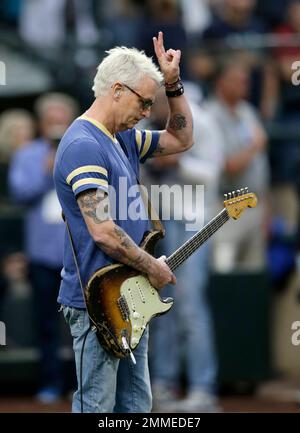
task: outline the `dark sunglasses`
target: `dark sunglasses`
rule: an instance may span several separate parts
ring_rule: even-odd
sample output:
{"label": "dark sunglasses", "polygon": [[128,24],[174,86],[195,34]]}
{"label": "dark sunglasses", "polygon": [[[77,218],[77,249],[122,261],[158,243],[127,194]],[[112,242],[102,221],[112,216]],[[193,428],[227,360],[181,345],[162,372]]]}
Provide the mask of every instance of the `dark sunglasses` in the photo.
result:
{"label": "dark sunglasses", "polygon": [[137,96],[138,96],[141,106],[142,111],[144,111],[149,110],[152,106],[154,102],[153,100],[144,98],[137,92],[127,85],[123,83],[121,84],[125,87]]}

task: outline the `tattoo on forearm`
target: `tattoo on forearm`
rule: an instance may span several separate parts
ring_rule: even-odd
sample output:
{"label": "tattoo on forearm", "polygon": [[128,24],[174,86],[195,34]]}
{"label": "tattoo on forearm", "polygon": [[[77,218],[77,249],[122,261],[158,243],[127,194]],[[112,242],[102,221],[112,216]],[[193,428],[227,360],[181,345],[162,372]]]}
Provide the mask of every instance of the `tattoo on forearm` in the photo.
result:
{"label": "tattoo on forearm", "polygon": [[[151,257],[145,252],[140,249],[121,227],[115,225],[114,232],[117,238],[116,246],[111,245],[106,242],[97,241],[96,244],[104,253],[110,256],[115,260],[133,267],[144,272],[150,269],[151,261]],[[77,199],[80,208],[83,214],[93,219],[94,223],[99,224],[110,219],[108,212],[109,208],[109,199],[107,194],[102,191],[92,190],[88,190],[79,195]],[[135,254],[137,255],[133,260],[132,256]]]}
{"label": "tattoo on forearm", "polygon": [[151,260],[145,253],[141,251],[137,257],[133,260],[131,260],[130,265],[131,266],[139,270],[143,270],[144,271],[150,268],[150,262]]}
{"label": "tattoo on forearm", "polygon": [[185,116],[181,114],[175,114],[170,118],[168,127],[176,131],[184,129],[187,125],[187,122]]}
{"label": "tattoo on forearm", "polygon": [[114,230],[117,236],[120,241],[120,243],[125,249],[129,249],[130,247],[134,247],[135,245],[134,243],[122,228],[118,226],[115,226]]}
{"label": "tattoo on forearm", "polygon": [[[97,241],[97,246],[110,256],[115,260],[125,264],[146,273],[150,269],[151,263],[151,257],[144,251],[140,250],[134,242],[126,233],[121,227],[117,226],[113,228],[120,243],[119,247],[115,248],[103,243]],[[137,249],[137,256],[134,258],[130,258],[125,254],[129,254],[125,251],[130,249]]]}
{"label": "tattoo on forearm", "polygon": [[114,250],[103,243],[102,243],[98,241],[96,244],[98,247],[99,248],[103,250],[104,252],[115,260],[121,262],[123,262],[124,257],[124,253],[122,251],[118,250]]}
{"label": "tattoo on forearm", "polygon": [[84,215],[88,216],[92,219],[94,223],[99,224],[110,219],[109,212],[109,199],[107,194],[103,191],[92,190],[88,190],[79,195],[77,200],[80,208]]}

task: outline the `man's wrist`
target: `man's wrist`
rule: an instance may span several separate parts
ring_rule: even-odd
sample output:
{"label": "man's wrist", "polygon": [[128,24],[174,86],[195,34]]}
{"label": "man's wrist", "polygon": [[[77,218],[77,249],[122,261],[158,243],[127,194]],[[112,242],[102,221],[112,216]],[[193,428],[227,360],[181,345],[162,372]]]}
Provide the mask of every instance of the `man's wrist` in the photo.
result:
{"label": "man's wrist", "polygon": [[174,97],[181,96],[184,92],[184,87],[180,77],[177,77],[179,78],[175,81],[170,83],[165,82],[164,87],[165,85],[166,96],[169,97]]}
{"label": "man's wrist", "polygon": [[173,79],[169,81],[165,81],[164,84],[164,85],[166,89],[170,89],[177,85],[181,80],[181,77],[179,76],[175,79]]}
{"label": "man's wrist", "polygon": [[155,275],[157,272],[157,259],[150,254],[148,253],[144,250],[142,250],[143,252],[143,256],[145,260],[146,265],[146,269],[144,271],[148,277]]}

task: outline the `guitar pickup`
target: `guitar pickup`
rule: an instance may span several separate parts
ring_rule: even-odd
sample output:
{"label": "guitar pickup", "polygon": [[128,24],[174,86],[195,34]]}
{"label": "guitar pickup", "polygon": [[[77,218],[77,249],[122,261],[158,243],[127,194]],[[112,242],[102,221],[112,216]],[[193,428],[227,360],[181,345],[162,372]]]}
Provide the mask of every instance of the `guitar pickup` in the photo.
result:
{"label": "guitar pickup", "polygon": [[119,307],[123,320],[128,321],[129,321],[130,313],[130,311],[126,300],[122,295],[117,301]]}

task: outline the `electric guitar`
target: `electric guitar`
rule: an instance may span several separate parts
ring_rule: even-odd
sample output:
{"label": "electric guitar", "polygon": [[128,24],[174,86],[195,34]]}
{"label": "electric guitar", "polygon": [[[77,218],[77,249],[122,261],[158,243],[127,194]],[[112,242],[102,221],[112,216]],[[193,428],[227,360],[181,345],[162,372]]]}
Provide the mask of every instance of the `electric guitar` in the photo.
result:
{"label": "electric guitar", "polygon": [[[148,324],[153,317],[161,315],[169,311],[174,303],[173,298],[161,298],[158,292],[151,284],[147,276],[132,268],[123,264],[112,264],[98,270],[91,276],[85,289],[85,295],[88,314],[93,325],[96,329],[98,339],[103,347],[110,353],[119,358],[130,356],[135,364],[135,360],[132,351],[136,349]],[[225,195],[224,209],[200,230],[165,260],[172,272],[178,267],[206,241],[230,218],[238,219],[247,207],[255,207],[257,203],[257,197],[246,188]],[[163,236],[161,232],[155,230],[150,232],[146,232],[140,246],[153,256],[155,246],[158,240]]]}

